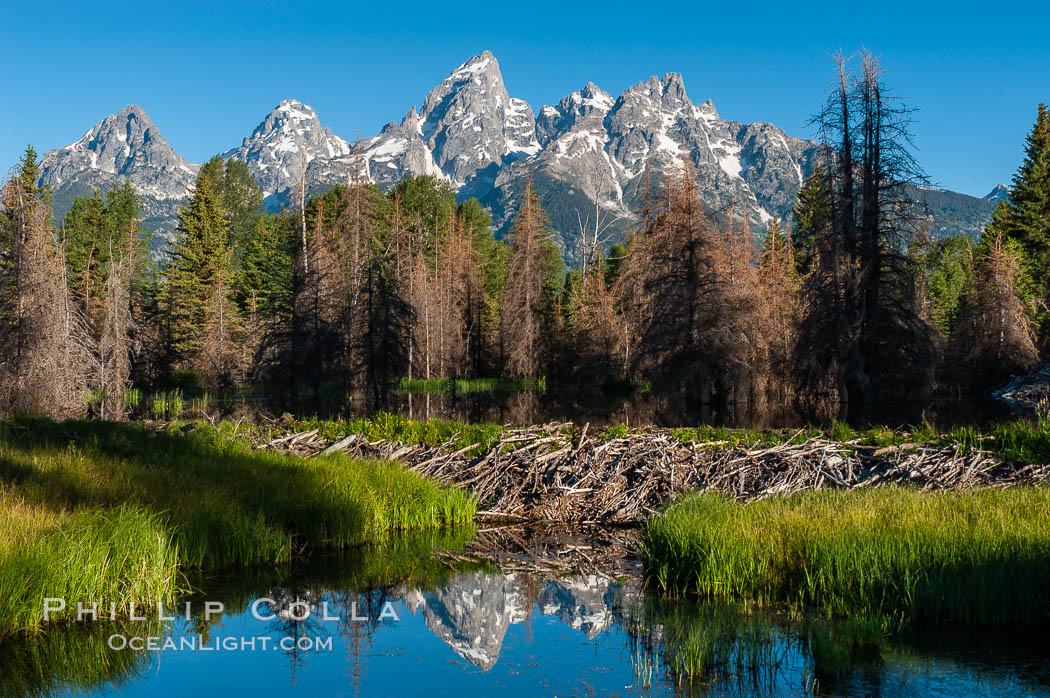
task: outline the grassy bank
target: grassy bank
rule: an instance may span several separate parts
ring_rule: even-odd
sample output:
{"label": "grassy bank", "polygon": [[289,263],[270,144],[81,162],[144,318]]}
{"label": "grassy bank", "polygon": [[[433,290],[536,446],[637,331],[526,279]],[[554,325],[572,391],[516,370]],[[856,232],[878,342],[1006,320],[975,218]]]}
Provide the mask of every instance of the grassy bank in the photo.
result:
{"label": "grassy bank", "polygon": [[979,624],[1036,624],[1050,622],[1050,487],[1034,487],[963,492],[924,493],[895,486],[858,491],[818,491],[742,504],[711,494],[686,496],[648,523],[642,544],[648,583],[666,594],[750,599],[761,602],[783,601],[817,606],[832,614],[876,613],[916,620],[940,620]]}
{"label": "grassy bank", "polygon": [[241,441],[223,437],[217,430],[200,424],[156,433],[141,425],[16,419],[0,428],[0,634],[39,624],[44,596],[115,602],[124,609],[131,600],[167,598],[175,591],[177,566],[210,567],[280,562],[307,548],[342,548],[386,539],[391,532],[426,529],[472,521],[475,502],[461,491],[439,486],[390,462],[355,461],[339,454],[307,460],[284,454],[255,451]]}

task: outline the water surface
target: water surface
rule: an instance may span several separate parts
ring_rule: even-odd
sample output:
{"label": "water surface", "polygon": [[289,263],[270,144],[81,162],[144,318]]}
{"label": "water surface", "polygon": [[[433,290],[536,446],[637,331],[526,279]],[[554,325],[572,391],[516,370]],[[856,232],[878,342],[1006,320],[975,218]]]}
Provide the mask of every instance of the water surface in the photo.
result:
{"label": "water surface", "polygon": [[[275,569],[199,576],[191,580],[199,592],[182,599],[192,610],[172,621],[86,623],[0,646],[0,684],[3,695],[46,694],[146,696],[227,695],[379,696],[444,695],[526,696],[543,695],[1007,696],[1050,695],[1050,654],[1045,636],[952,629],[913,630],[887,642],[880,651],[830,667],[813,652],[807,629],[823,621],[754,612],[729,604],[668,603],[646,596],[634,574],[558,574],[530,570],[529,561],[518,558],[502,569],[459,553],[435,558],[428,553],[435,540],[404,540],[386,548],[367,548]],[[152,637],[175,646],[157,651],[111,650],[113,638]],[[226,611],[205,621],[203,602],[222,602]],[[220,649],[254,638],[255,648]]]}

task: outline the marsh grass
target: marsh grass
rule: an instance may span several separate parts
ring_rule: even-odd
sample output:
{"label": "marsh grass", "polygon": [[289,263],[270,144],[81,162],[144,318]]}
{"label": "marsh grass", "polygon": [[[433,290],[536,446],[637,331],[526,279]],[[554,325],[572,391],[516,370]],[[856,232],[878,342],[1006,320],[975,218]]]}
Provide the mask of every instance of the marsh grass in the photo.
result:
{"label": "marsh grass", "polygon": [[[298,420],[292,425],[291,430],[298,431],[317,429],[320,436],[326,440],[333,441],[352,435],[360,435],[372,441],[378,440],[399,441],[408,444],[422,444],[428,446],[439,446],[450,443],[457,449],[479,444],[473,452],[480,453],[486,451],[497,443],[506,430],[502,425],[491,423],[471,423],[436,419],[426,420],[413,420],[400,415],[381,412],[369,418],[342,420],[310,419]],[[225,421],[219,428],[231,433],[235,425]],[[251,431],[252,427],[241,426],[241,432]],[[275,437],[280,432],[273,431]]]}
{"label": "marsh grass", "polygon": [[155,603],[157,599],[170,598],[179,587],[178,558],[175,547],[159,516],[134,507],[121,506],[109,509],[87,508],[70,511],[55,511],[25,503],[12,495],[0,493],[0,637],[11,630],[37,627],[43,620],[43,599],[47,597],[104,601],[100,613],[105,614],[110,602],[123,611],[133,603]]}
{"label": "marsh grass", "polygon": [[896,486],[856,491],[824,490],[742,504],[714,494],[688,495],[649,522],[642,543],[648,585],[668,595],[741,598],[764,603],[783,601],[822,608],[828,613],[845,617],[861,614],[924,621],[953,621],[975,624],[1044,624],[1050,621],[1050,487],[1035,487],[959,492],[920,492]]}
{"label": "marsh grass", "polygon": [[156,433],[141,425],[98,422],[57,422],[18,417],[0,427],[0,525],[0,634],[36,626],[44,596],[120,602],[122,608],[132,598],[167,599],[175,592],[176,565],[210,568],[282,562],[303,550],[344,548],[367,542],[384,542],[394,532],[470,523],[476,506],[471,497],[456,489],[439,486],[393,462],[357,461],[340,454],[308,460],[285,454],[252,450],[245,442],[226,438],[210,426],[196,425]]}
{"label": "marsh grass", "polygon": [[395,383],[394,394],[435,395],[508,395],[523,391],[533,391],[544,392],[546,388],[545,379],[487,378],[466,379],[436,378],[427,379],[421,378],[411,379],[403,378]]}

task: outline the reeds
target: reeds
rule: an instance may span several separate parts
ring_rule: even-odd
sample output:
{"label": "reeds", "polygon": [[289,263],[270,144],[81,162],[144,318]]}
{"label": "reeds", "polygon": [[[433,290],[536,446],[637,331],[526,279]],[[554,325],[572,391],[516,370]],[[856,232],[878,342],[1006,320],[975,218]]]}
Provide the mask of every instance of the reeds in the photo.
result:
{"label": "reeds", "polygon": [[784,498],[771,498],[744,504],[713,494],[687,495],[649,522],[642,540],[647,582],[666,594],[741,598],[764,602],[784,601],[816,606],[832,614],[850,616],[864,612],[915,620],[954,621],[976,624],[1036,624],[1050,622],[1050,487],[1038,486],[951,492],[921,492],[897,485],[858,491],[810,491]]}
{"label": "reeds", "polygon": [[544,392],[546,388],[545,379],[492,378],[458,379],[446,378],[417,378],[411,379],[403,378],[395,383],[394,394],[439,395],[475,395],[479,394],[496,395],[508,395],[523,391],[533,391]]}
{"label": "reeds", "polygon": [[225,438],[206,424],[155,433],[142,425],[96,422],[65,422],[20,418],[0,427],[0,522],[5,530],[0,533],[0,632],[35,626],[45,596],[122,602],[143,597],[154,600],[170,597],[177,565],[209,568],[285,561],[300,550],[349,547],[366,542],[381,542],[393,531],[428,529],[473,521],[475,500],[457,489],[436,485],[394,463],[353,460],[340,454],[305,460],[287,454],[253,451],[245,442]]}
{"label": "reeds", "polygon": [[[380,412],[368,418],[344,420],[332,420],[310,419],[297,421],[292,428],[295,432],[317,429],[317,436],[331,442],[353,435],[362,436],[370,441],[384,441],[423,445],[435,447],[451,444],[457,448],[476,444],[480,451],[499,441],[506,427],[492,423],[469,423],[450,420],[413,420],[398,414]],[[225,428],[233,428],[228,423]]]}
{"label": "reeds", "polygon": [[111,603],[119,613],[127,613],[131,603],[150,603],[170,599],[178,589],[178,561],[175,547],[159,516],[135,507],[85,508],[69,511],[30,504],[10,492],[0,492],[0,637],[13,630],[36,627],[43,621],[44,597],[59,598],[67,602],[67,610],[57,617],[70,617],[77,600],[100,602],[99,615],[107,615]]}

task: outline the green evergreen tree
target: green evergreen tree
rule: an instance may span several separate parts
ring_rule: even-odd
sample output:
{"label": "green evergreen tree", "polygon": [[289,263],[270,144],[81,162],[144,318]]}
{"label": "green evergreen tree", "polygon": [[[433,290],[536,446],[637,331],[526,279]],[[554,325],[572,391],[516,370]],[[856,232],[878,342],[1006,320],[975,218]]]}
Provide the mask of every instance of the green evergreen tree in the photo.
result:
{"label": "green evergreen tree", "polygon": [[973,281],[974,246],[969,236],[953,236],[940,239],[931,245],[920,258],[920,270],[926,280],[926,286],[931,300],[931,313],[935,326],[946,336],[952,335],[958,321],[964,297]]}
{"label": "green evergreen tree", "polygon": [[1036,121],[1026,141],[1024,161],[1013,178],[1013,185],[1008,202],[1000,201],[986,235],[992,237],[1001,232],[1009,239],[1017,243],[1022,253],[1017,291],[1020,298],[1029,308],[1040,335],[1045,336],[1050,330],[1050,314],[1048,310],[1050,291],[1050,109],[1044,104],[1039,104]]}
{"label": "green evergreen tree", "polygon": [[106,212],[104,200],[96,190],[91,197],[77,196],[63,222],[62,236],[71,291],[82,308],[91,316],[98,299],[98,295],[104,284],[105,271],[108,267],[113,246],[113,230]]}
{"label": "green evergreen tree", "polygon": [[229,355],[236,345],[234,338],[240,317],[230,300],[232,250],[228,240],[228,225],[221,200],[210,178],[206,174],[198,176],[194,190],[187,203],[179,212],[178,238],[164,273],[167,314],[167,342],[177,365],[198,372],[207,382],[227,384],[233,381],[237,362]]}
{"label": "green evergreen tree", "polygon": [[811,260],[815,252],[815,243],[831,224],[832,206],[832,197],[828,178],[821,163],[817,163],[809,177],[805,181],[797,196],[797,200],[792,213],[795,229],[791,236],[796,266],[801,275],[809,271]]}
{"label": "green evergreen tree", "polygon": [[[140,229],[140,204],[135,190],[126,182],[121,186],[110,189],[104,198],[96,190],[91,197],[77,196],[64,219],[61,234],[66,260],[69,285],[75,299],[90,319],[98,310],[99,294],[104,286],[110,263],[130,253],[132,285],[145,273],[148,265],[148,250],[151,233]],[[131,249],[126,249],[130,239]]]}
{"label": "green evergreen tree", "polygon": [[235,292],[239,307],[245,315],[286,321],[291,315],[294,268],[294,252],[297,241],[295,231],[277,216],[258,216],[242,245],[241,257],[235,280]]}
{"label": "green evergreen tree", "polygon": [[228,241],[232,248],[239,252],[246,239],[255,228],[257,219],[264,215],[262,191],[245,163],[234,159],[224,160],[221,156],[217,155],[201,166],[199,174],[209,178],[220,199],[228,225]]}

